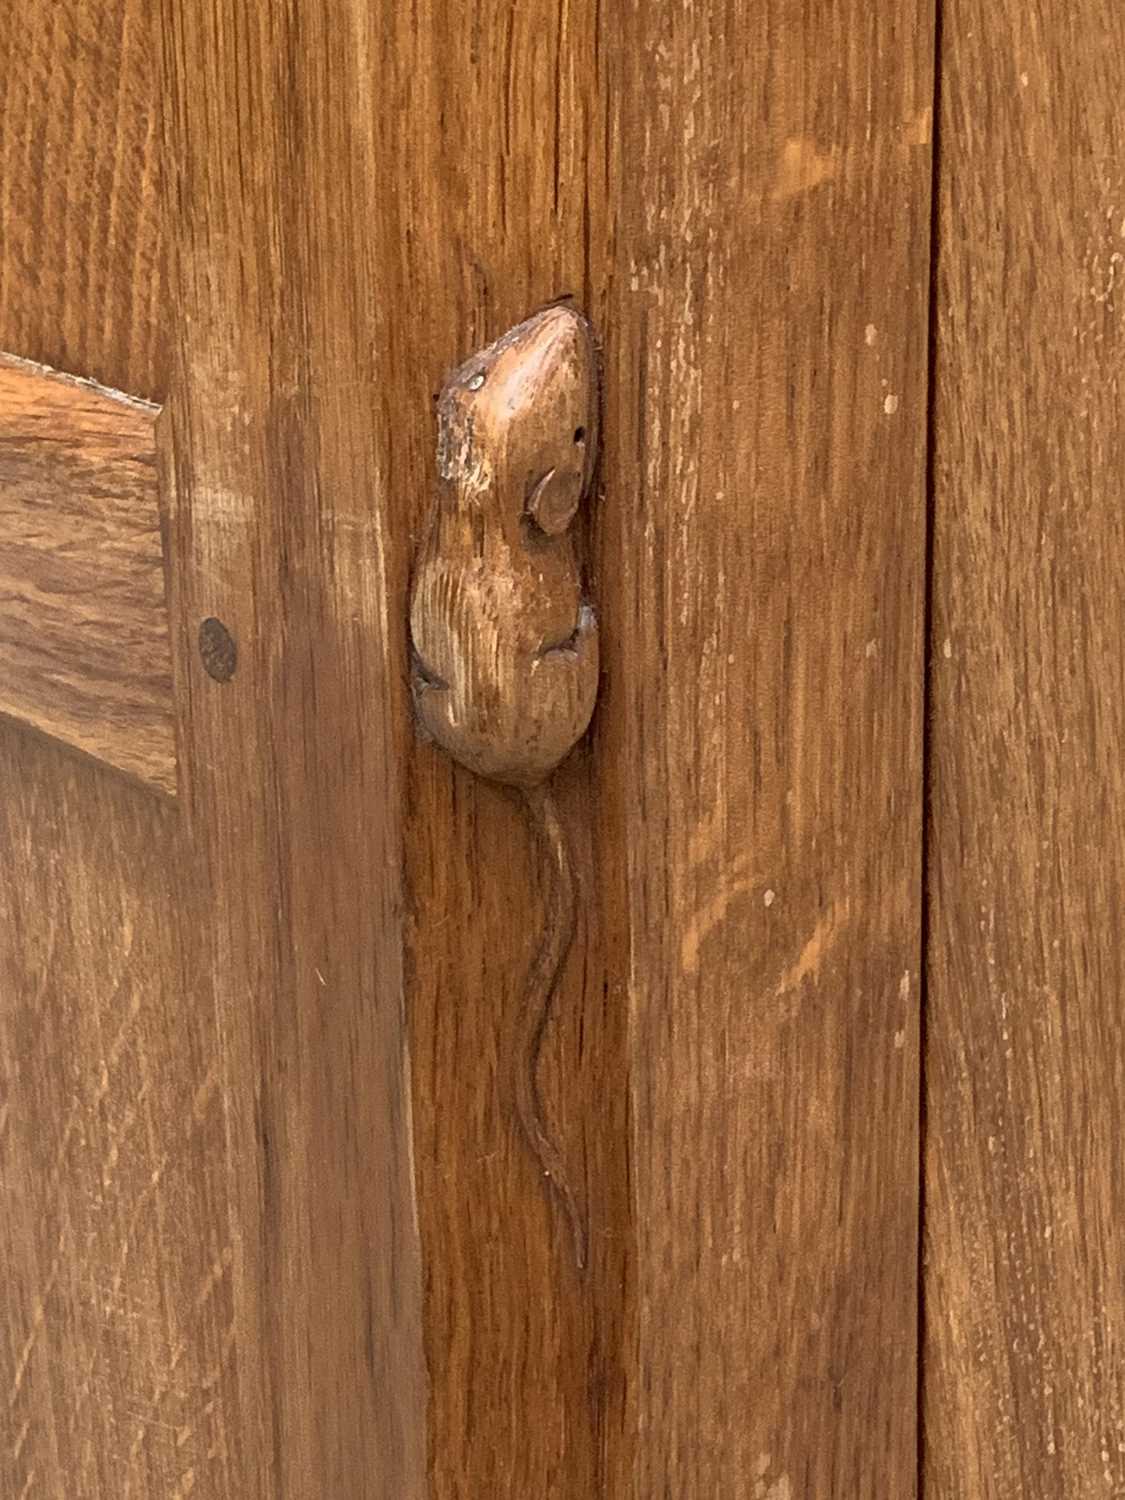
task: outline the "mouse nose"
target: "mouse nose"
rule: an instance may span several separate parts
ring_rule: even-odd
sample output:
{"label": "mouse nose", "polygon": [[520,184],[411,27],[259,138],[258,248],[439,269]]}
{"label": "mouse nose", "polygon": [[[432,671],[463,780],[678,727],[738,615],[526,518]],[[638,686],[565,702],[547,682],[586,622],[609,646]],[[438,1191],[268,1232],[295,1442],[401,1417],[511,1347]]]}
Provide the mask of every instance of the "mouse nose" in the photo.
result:
{"label": "mouse nose", "polygon": [[549,350],[560,355],[565,355],[570,348],[578,358],[584,356],[588,343],[588,329],[584,319],[570,306],[563,304],[554,304],[535,315],[523,325],[527,332],[527,341],[522,350],[525,357],[532,347],[545,351]]}

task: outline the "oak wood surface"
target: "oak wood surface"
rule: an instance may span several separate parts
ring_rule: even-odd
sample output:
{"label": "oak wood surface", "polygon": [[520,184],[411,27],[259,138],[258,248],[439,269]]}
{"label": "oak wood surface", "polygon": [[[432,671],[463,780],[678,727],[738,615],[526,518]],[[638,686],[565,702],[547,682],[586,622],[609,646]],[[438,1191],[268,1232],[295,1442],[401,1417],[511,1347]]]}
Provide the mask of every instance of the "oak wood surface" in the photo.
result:
{"label": "oak wood surface", "polygon": [[58,369],[72,371],[136,396],[158,399],[163,395],[164,345],[170,312],[164,298],[159,194],[157,34],[148,0],[54,0],[5,8],[0,36],[0,347]]}
{"label": "oak wood surface", "polygon": [[588,746],[560,772],[562,815],[579,850],[581,929],[542,1059],[546,1105],[591,1222],[591,1271],[581,1281],[494,1089],[544,912],[535,855],[514,803],[420,745],[412,758],[406,825],[416,1162],[425,1264],[432,1493],[764,1497],[914,1493],[921,652],[931,37],[930,10],[838,6],[826,27],[795,5],[402,7],[387,13],[375,134],[382,185],[370,243],[379,282],[377,431],[404,524],[421,532],[435,429],[427,408],[451,365],[544,302],[570,291],[604,338],[604,462],[591,531],[604,654],[603,695]]}
{"label": "oak wood surface", "polygon": [[1121,603],[1125,554],[1122,288],[1125,284],[1125,11],[1111,0],[1053,6],[947,0],[944,20],[935,412],[935,515],[928,963],[924,1463],[925,1493],[937,1500],[1084,1500],[1125,1494],[1125,956],[1120,937],[1125,891],[1125,624]]}
{"label": "oak wood surface", "polygon": [[[231,1278],[235,1234],[227,1204],[228,1113],[220,1031],[198,955],[197,864],[176,805],[8,720],[0,723],[0,1405],[0,1494],[20,1500],[145,1500],[244,1496]],[[0,346],[151,397],[163,391],[152,154],[155,35],[143,4],[64,3],[12,9],[0,29]],[[152,413],[138,410],[126,427],[144,428],[143,503],[119,518],[150,537]],[[40,549],[28,569],[48,566]]]}
{"label": "oak wood surface", "polygon": [[611,988],[629,1009],[630,1179],[633,1191],[637,1369],[631,1372],[626,1428],[637,1435],[628,1495],[688,1497],[911,1496],[915,1491],[918,1001],[925,408],[933,19],[930,6],[775,4],[620,6],[609,29],[616,258],[606,306],[606,466],[598,577],[606,579],[606,688],[597,730],[600,882],[609,902],[607,953]]}
{"label": "oak wood surface", "polygon": [[[41,1302],[86,1273],[50,1256],[92,1173],[68,1157],[53,1200],[38,1183],[33,1088],[96,1050],[67,979],[98,932],[112,979],[114,912],[127,913],[140,1009],[174,1075],[160,1096],[150,1155],[181,1145],[191,1192],[175,1214],[170,1307],[203,1307],[182,1355],[186,1412],[220,1350],[208,1445],[177,1471],[157,1411],[137,1443],[135,1493],[296,1500],[530,1495],[684,1500],[913,1493],[923,440],[932,21],[921,3],[891,13],[847,0],[816,19],[791,0],[682,7],[300,0],[294,5],[166,0],[161,7],[172,316],[148,321],[135,305],[88,320],[81,277],[21,303],[29,327],[78,327],[66,364],[142,392],[174,387],[163,428],[182,794],[177,812],[0,725],[24,780],[14,911],[32,928],[53,858],[68,862],[57,962],[35,989],[26,937],[4,951],[49,1033],[12,1096],[20,1209],[3,1252],[21,1277],[9,1358],[14,1373]],[[560,816],[576,852],[579,927],[540,1067],[545,1107],[590,1225],[590,1264],[582,1273],[498,1089],[550,894],[518,803],[413,738],[406,625],[409,561],[433,500],[434,397],[457,360],[565,292],[603,333],[604,461],[588,542],[604,625],[604,699],[590,738],[557,775]],[[111,1323],[116,1372],[68,1425],[70,1319],[44,1320],[20,1400],[58,1393],[13,1460],[15,1489],[96,1495],[124,1472],[109,1432],[126,1417],[155,1322]],[[188,1133],[182,1093],[214,1077],[222,1137]],[[124,319],[139,350],[171,330],[173,380],[154,352],[151,389],[116,343]],[[76,1222],[102,1262],[123,1252],[95,1207]],[[223,1266],[212,1305],[190,1281],[213,1249]],[[112,1011],[118,992],[94,965],[90,1012]],[[64,194],[53,196],[45,231],[74,235]],[[92,1139],[110,1106],[85,1082]],[[140,1264],[157,1277],[169,1247],[148,1240]],[[19,121],[33,131],[32,87],[21,74]],[[98,819],[111,829],[94,855],[82,843]],[[28,335],[9,346],[55,360]],[[180,1003],[188,1029],[164,1036]]]}
{"label": "oak wood surface", "polygon": [[240,1497],[240,1437],[232,1398],[236,1368],[231,1279],[233,1235],[225,1191],[227,1109],[215,1015],[193,953],[179,938],[193,905],[193,857],[174,803],[153,796],[11,723],[0,720],[0,1494],[13,1500],[169,1500],[175,1496]]}
{"label": "oak wood surface", "polygon": [[155,408],[25,362],[0,355],[0,711],[173,795],[176,787],[171,671],[155,453]]}
{"label": "oak wood surface", "polygon": [[[480,781],[433,745],[410,738],[404,818],[414,1155],[425,1274],[424,1333],[428,1381],[428,1495],[548,1495],[563,1500],[609,1493],[622,1432],[631,1221],[627,1195],[625,1006],[606,989],[592,843],[597,781],[585,743],[553,778],[562,820],[577,866],[577,931],[544,1041],[539,1073],[547,1119],[589,1230],[589,1263],[580,1275],[570,1235],[522,1141],[507,1087],[528,975],[542,940],[549,893],[546,870],[515,795]],[[600,327],[592,296],[608,274],[612,240],[604,197],[606,135],[605,48],[593,3],[448,6],[428,1],[418,7],[379,6],[379,88],[369,98],[377,202],[364,238],[379,296],[371,302],[372,402],[379,493],[393,510],[382,536],[402,580],[435,502],[436,400],[449,373],[465,358],[564,292]]]}
{"label": "oak wood surface", "polygon": [[[395,504],[406,485],[371,419],[382,379],[373,313],[386,295],[372,275],[371,237],[382,178],[369,134],[380,91],[381,18],[360,0],[246,7],[241,0],[168,0],[161,8],[171,302],[183,312],[173,331],[171,394],[160,436],[167,489],[171,606],[184,813],[203,871],[193,929],[222,1030],[235,1236],[231,1268],[239,1382],[240,1500],[419,1499],[426,1495],[421,1259],[414,1187],[403,959],[402,805],[409,719],[405,535],[394,536]],[[238,648],[234,673],[208,674],[197,643],[204,620],[219,620]]]}

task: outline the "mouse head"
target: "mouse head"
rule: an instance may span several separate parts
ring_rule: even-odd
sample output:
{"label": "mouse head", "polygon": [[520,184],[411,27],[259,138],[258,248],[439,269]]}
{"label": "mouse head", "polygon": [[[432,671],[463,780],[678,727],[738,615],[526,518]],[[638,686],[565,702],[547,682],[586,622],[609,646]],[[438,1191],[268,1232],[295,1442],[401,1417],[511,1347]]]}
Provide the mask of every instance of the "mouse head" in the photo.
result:
{"label": "mouse head", "polygon": [[541,311],[465,362],[448,380],[439,403],[438,471],[460,501],[479,507],[486,493],[500,509],[500,520],[511,541],[521,523],[550,538],[567,530],[589,485],[597,449],[597,358],[589,325],[574,309],[558,304]]}

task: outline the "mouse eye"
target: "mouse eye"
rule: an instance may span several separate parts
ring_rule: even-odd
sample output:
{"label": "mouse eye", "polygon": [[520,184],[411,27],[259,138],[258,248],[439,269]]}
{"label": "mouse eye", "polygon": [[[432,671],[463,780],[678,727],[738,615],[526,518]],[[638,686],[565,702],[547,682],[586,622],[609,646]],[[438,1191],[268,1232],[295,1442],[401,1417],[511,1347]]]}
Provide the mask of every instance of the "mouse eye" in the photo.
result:
{"label": "mouse eye", "polygon": [[440,677],[427,663],[415,647],[412,650],[412,665],[415,688],[448,689],[449,684]]}
{"label": "mouse eye", "polygon": [[485,374],[479,371],[470,376],[466,383],[466,387],[471,391],[476,391],[482,388],[485,382]]}

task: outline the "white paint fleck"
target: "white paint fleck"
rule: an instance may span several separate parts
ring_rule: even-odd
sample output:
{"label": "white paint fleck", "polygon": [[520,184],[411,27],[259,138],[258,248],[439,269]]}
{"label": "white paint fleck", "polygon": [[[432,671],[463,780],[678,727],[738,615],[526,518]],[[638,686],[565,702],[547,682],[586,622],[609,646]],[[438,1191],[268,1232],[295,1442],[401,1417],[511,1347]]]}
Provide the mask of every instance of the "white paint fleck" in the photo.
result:
{"label": "white paint fleck", "polygon": [[905,1046],[906,1038],[906,1034],[905,1030],[896,1030],[894,1037],[894,1049],[901,1051]]}
{"label": "white paint fleck", "polygon": [[877,641],[873,639],[867,642],[865,650],[865,656],[869,659],[874,658],[877,653]]}
{"label": "white paint fleck", "polygon": [[771,889],[767,889],[763,896],[764,904],[767,908],[771,906],[776,898],[776,893]]}
{"label": "white paint fleck", "polygon": [[909,999],[911,988],[911,975],[909,969],[903,973],[899,986],[899,996],[904,1001]]}
{"label": "white paint fleck", "polygon": [[900,399],[897,394],[892,393],[887,395],[884,401],[884,410],[887,415],[892,415],[898,410]]}
{"label": "white paint fleck", "polygon": [[953,655],[953,647],[950,639],[946,638],[943,643],[942,648],[942,652],[945,659],[951,659]]}
{"label": "white paint fleck", "polygon": [[1030,85],[1030,76],[1026,71],[1020,74],[1020,81],[1021,87],[1026,88]]}
{"label": "white paint fleck", "polygon": [[869,323],[865,329],[865,342],[868,346],[872,346],[876,343],[878,336],[878,331],[876,325]]}

